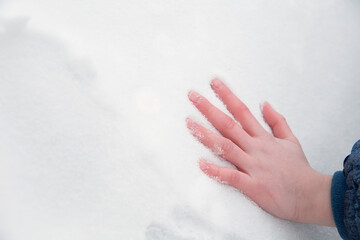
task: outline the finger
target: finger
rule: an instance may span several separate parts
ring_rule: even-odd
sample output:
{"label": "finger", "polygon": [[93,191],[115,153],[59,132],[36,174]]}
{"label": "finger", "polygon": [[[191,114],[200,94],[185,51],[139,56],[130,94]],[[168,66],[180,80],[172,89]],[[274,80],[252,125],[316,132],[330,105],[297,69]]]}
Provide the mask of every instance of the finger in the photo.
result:
{"label": "finger", "polygon": [[264,119],[270,127],[272,131],[274,136],[281,139],[287,139],[293,141],[298,142],[297,138],[295,137],[286,121],[285,117],[274,110],[271,105],[267,102],[266,101],[263,105],[263,109],[262,111]]}
{"label": "finger", "polygon": [[248,173],[249,168],[252,162],[248,154],[247,154],[231,141],[207,129],[188,118],[187,119],[187,126],[191,131],[192,135],[196,137],[199,141],[209,148],[216,154],[232,163],[240,170],[246,173]]}
{"label": "finger", "polygon": [[230,117],[214,106],[204,97],[198,93],[193,91],[190,91],[188,96],[189,98],[195,106],[209,121],[222,135],[232,141],[245,151],[249,149],[252,144],[252,140],[250,136]]}
{"label": "finger", "polygon": [[212,88],[221,100],[226,106],[229,111],[234,117],[241,125],[246,132],[251,136],[259,136],[263,135],[268,134],[264,128],[260,124],[252,114],[247,106],[239,99],[235,96],[232,92],[223,82],[218,79],[214,79],[211,83]]}
{"label": "finger", "polygon": [[254,184],[250,176],[234,169],[229,168],[225,167],[221,167],[207,162],[206,161],[200,160],[199,165],[200,169],[207,175],[216,179],[223,183],[227,184],[236,188],[248,196],[251,197],[252,193],[254,190]]}

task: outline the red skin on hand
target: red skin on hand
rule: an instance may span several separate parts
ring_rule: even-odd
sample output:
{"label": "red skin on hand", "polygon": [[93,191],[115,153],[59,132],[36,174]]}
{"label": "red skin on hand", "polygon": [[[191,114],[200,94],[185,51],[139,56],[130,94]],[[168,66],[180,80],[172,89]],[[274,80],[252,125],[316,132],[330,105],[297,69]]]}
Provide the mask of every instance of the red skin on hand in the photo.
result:
{"label": "red skin on hand", "polygon": [[214,79],[211,83],[211,87],[227,108],[234,118],[227,115],[213,105],[205,98],[196,92],[190,90],[188,97],[194,105],[221,134],[220,135],[196,123],[190,119],[186,118],[187,126],[193,135],[202,143],[216,154],[232,163],[237,169],[222,167],[203,161],[198,162],[200,169],[209,176],[238,189],[254,201],[263,209],[271,214],[280,218],[299,222],[330,226],[335,226],[332,214],[330,198],[331,176],[322,174],[311,168],[298,140],[293,134],[284,117],[273,109],[269,103],[265,102],[262,108],[263,117],[272,130],[272,134],[266,131],[256,119],[245,104],[233,94],[229,88],[219,79]]}

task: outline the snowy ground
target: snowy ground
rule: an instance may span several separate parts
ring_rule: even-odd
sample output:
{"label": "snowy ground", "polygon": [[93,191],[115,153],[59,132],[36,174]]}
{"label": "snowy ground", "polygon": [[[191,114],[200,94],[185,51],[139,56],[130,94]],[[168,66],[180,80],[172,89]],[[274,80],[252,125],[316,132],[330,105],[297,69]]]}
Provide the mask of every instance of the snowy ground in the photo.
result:
{"label": "snowy ground", "polygon": [[219,184],[203,175],[197,167],[197,161],[201,158],[220,164],[226,164],[194,140],[185,127],[185,118],[189,116],[205,125],[211,127],[187,100],[187,91],[194,88],[224,110],[207,85],[214,76],[221,77],[260,119],[259,103],[267,99],[279,111],[284,114],[301,143],[312,166],[320,172],[331,174],[342,167],[342,161],[360,135],[360,0],[274,0],[270,1],[220,0],[179,1],[169,0],[96,1],[82,0],[5,0],[0,3],[0,239],[13,240],[74,239],[78,240],[113,239],[163,239],[178,240],[227,239],[339,239],[335,229],[293,223],[277,219],[264,212],[240,193],[229,187]]}

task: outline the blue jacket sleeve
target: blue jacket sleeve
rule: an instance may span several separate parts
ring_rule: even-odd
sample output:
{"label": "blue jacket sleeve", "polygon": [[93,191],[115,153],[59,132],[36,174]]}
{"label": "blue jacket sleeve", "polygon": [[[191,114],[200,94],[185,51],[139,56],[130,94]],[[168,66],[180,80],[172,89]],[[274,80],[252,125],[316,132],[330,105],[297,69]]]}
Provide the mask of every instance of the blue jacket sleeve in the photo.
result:
{"label": "blue jacket sleeve", "polygon": [[343,171],[335,172],[332,179],[331,194],[331,200],[332,210],[336,226],[341,237],[346,240],[360,239],[360,191],[359,187],[360,183],[360,139],[354,145],[351,151],[351,154],[346,157],[344,161],[344,167]]}

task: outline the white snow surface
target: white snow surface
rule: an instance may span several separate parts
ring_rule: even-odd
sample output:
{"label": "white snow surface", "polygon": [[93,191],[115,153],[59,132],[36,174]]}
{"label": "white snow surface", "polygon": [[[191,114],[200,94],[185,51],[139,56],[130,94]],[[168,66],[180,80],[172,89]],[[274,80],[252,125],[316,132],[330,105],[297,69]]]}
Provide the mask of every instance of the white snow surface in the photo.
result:
{"label": "white snow surface", "polygon": [[301,143],[311,165],[320,172],[329,174],[342,169],[342,161],[360,135],[360,0],[205,0],[193,1],[155,0],[109,1],[81,0],[7,0],[0,2],[0,240],[38,240],[61,239],[78,240],[147,239],[193,240],[212,239],[339,239],[336,229],[289,222],[270,216],[239,192],[204,176],[197,165],[200,158],[222,165],[228,164],[217,157],[193,138],[186,128],[184,119],[188,116],[214,130],[187,100],[187,92],[192,89],[201,93],[221,109],[225,110],[208,85],[214,76],[221,77],[248,106],[265,127],[269,130],[260,117],[259,103],[267,100],[284,115]]}

